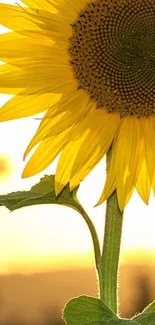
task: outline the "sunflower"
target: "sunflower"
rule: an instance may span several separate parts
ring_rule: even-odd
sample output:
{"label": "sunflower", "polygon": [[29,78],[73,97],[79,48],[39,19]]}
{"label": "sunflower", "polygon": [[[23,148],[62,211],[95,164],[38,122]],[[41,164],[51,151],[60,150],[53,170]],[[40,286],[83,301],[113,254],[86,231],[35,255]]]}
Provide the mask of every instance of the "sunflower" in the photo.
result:
{"label": "sunflower", "polygon": [[105,200],[116,190],[120,209],[123,210],[130,198],[135,188],[145,203],[148,203],[151,187],[155,193],[155,42],[155,5],[154,0],[91,0],[23,0],[23,6],[0,4],[0,23],[10,29],[7,33],[0,35],[0,58],[3,63],[0,67],[0,92],[15,95],[0,109],[0,121],[21,118],[45,112],[38,129],[27,148],[24,157],[35,147],[36,149],[27,164],[23,172],[23,177],[31,176],[42,171],[60,154],[55,177],[55,189],[57,196],[68,182],[72,191],[76,187],[111,148],[106,180],[99,203]]}

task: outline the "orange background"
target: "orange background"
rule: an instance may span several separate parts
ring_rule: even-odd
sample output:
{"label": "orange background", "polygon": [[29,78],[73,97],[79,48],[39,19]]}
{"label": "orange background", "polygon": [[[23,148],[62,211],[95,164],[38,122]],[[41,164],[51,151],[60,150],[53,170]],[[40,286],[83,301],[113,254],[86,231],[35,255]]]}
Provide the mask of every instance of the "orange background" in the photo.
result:
{"label": "orange background", "polygon": [[[68,299],[79,294],[97,295],[97,282],[94,267],[94,261],[91,238],[88,229],[81,216],[76,212],[66,207],[48,205],[28,207],[11,213],[4,207],[0,207],[0,324],[4,325],[33,324],[50,324],[57,325],[61,324],[61,310]],[[148,207],[143,203],[135,192],[125,211],[120,261],[120,278],[119,282],[120,312],[123,317],[130,317],[137,311],[143,309],[145,305],[155,298],[155,201],[152,193]],[[22,159],[25,148],[36,129],[39,121],[32,117],[30,118],[7,122],[0,124],[0,195],[14,191],[28,189],[45,174],[55,173],[57,160],[43,173],[28,179],[21,179],[21,174],[25,164]],[[79,199],[91,218],[98,232],[101,244],[104,231],[105,204],[94,208],[102,190],[105,178],[105,162],[103,159],[81,185],[79,192]],[[0,95],[0,106],[10,98],[8,96]],[[6,3],[14,3],[18,1],[0,1]],[[7,31],[1,27],[0,32]]]}

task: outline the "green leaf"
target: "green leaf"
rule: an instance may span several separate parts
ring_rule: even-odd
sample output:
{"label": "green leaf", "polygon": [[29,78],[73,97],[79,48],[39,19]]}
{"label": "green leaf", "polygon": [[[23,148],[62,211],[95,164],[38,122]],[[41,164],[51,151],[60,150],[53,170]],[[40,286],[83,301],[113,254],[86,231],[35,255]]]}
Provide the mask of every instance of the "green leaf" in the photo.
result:
{"label": "green leaf", "polygon": [[11,211],[24,207],[33,205],[42,204],[59,204],[66,205],[72,208],[81,213],[82,209],[81,205],[78,202],[75,197],[74,192],[70,192],[69,188],[67,185],[64,189],[56,198],[54,187],[54,175],[46,175],[42,178],[41,178],[40,182],[32,187],[29,191],[21,191],[10,193],[6,195],[1,195],[0,198],[0,206],[5,206]]}
{"label": "green leaf", "polygon": [[112,320],[107,324],[110,325],[139,325],[139,323],[133,320],[127,319],[115,319],[117,320]]}
{"label": "green leaf", "polygon": [[143,325],[155,325],[155,312],[151,313],[144,313],[143,315],[143,313],[135,317],[134,318],[134,322],[135,320],[138,324]]}
{"label": "green leaf", "polygon": [[139,323],[137,324],[144,325],[155,325],[155,301],[154,301],[146,307],[143,311],[143,312],[134,317],[133,316],[133,320],[137,321]]}
{"label": "green leaf", "polygon": [[85,221],[90,231],[92,238],[94,247],[95,257],[96,266],[98,266],[100,258],[100,247],[98,237],[94,226],[91,220],[79,202],[76,196],[78,187],[73,191],[71,193],[68,185],[62,190],[60,194],[56,197],[55,193],[54,184],[54,175],[49,175],[51,176],[46,175],[41,179],[39,183],[34,186],[28,191],[22,191],[18,192],[10,193],[6,195],[0,195],[0,206],[5,206],[11,211],[24,207],[29,206],[40,204],[55,204],[64,205],[74,209],[80,213]]}
{"label": "green leaf", "polygon": [[123,319],[119,319],[101,300],[93,297],[84,296],[80,296],[69,301],[66,306],[63,313],[64,320],[65,320],[67,325],[138,325],[141,324],[135,321],[136,320]]}
{"label": "green leaf", "polygon": [[155,312],[155,301],[154,301],[148,305],[143,311],[142,314],[150,313]]}
{"label": "green leaf", "polygon": [[110,320],[115,319],[113,320],[117,320],[117,318],[107,306],[100,300],[92,297],[84,296],[80,296],[80,297],[70,300],[67,304],[64,310],[63,314],[64,318],[67,323],[67,325],[98,325],[108,325]]}

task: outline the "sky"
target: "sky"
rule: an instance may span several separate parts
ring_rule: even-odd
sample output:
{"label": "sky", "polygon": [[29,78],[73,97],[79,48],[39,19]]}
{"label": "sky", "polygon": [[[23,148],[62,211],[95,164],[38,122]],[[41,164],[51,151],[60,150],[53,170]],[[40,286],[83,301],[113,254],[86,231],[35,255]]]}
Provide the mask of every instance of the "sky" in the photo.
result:
{"label": "sky", "polygon": [[[17,272],[25,273],[49,270],[57,270],[69,268],[82,267],[86,268],[94,266],[94,261],[91,238],[88,229],[81,216],[76,212],[69,208],[55,205],[40,205],[21,209],[10,213],[6,208],[0,206],[0,273],[7,274]],[[55,172],[57,160],[45,171],[33,177],[26,179],[21,179],[22,171],[25,165],[23,161],[23,155],[25,150],[39,123],[33,116],[29,118],[0,123],[0,169],[3,170],[3,175],[0,171],[0,194],[5,194],[12,191],[28,189],[37,182],[45,174],[50,174]],[[137,261],[139,256],[139,263],[145,259],[152,263],[155,261],[155,237],[155,201],[153,194],[147,207],[135,192],[125,211],[124,216],[123,233],[121,251],[121,262],[125,263],[133,260]],[[82,204],[90,216],[97,229],[101,243],[102,242],[104,227],[105,203],[98,207],[94,208],[95,204],[99,198],[105,179],[105,160],[102,160],[81,184],[78,196]],[[0,106],[11,97],[0,94]],[[6,3],[17,3],[17,1],[0,1]],[[1,33],[5,31],[1,26],[0,28]]]}

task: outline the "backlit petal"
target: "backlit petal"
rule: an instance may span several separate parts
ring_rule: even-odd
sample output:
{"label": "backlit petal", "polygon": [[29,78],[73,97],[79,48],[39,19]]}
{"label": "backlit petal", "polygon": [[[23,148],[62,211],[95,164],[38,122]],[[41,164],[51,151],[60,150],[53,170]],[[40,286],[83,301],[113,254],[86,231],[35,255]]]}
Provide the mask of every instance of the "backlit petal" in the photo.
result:
{"label": "backlit petal", "polygon": [[22,177],[28,177],[36,174],[39,173],[51,164],[52,162],[57,156],[63,147],[63,146],[67,140],[67,138],[70,132],[71,128],[70,128],[55,136],[43,141],[40,144],[28,162],[23,172]]}
{"label": "backlit petal", "polygon": [[96,110],[91,113],[87,118],[87,119],[83,121],[79,127],[79,136],[83,136],[83,133],[87,132],[87,136],[83,140],[79,149],[77,153],[71,173],[70,188],[72,189],[76,187],[85,177],[89,172],[101,159],[105,154],[109,148],[113,140],[119,124],[119,119],[120,121],[119,115],[115,114],[110,115],[101,110]]}
{"label": "backlit petal", "polygon": [[150,195],[151,187],[150,181],[147,169],[145,160],[143,160],[143,161],[136,184],[136,188],[138,193],[146,204],[148,204],[149,199]]}
{"label": "backlit petal", "polygon": [[116,187],[116,173],[114,159],[115,153],[114,155],[114,150],[115,146],[113,145],[112,144],[112,149],[107,166],[107,171],[106,180],[103,191],[102,190],[101,196],[96,206],[97,206],[101,204],[109,198],[114,191]]}
{"label": "backlit petal", "polygon": [[46,110],[47,110],[53,105],[60,99],[60,95],[58,94],[47,93],[38,95],[38,94],[27,96],[21,95],[25,92],[21,91],[16,97],[14,97],[7,102],[0,110],[0,122],[4,121],[31,116],[45,111]]}
{"label": "backlit petal", "polygon": [[114,148],[115,153],[114,162],[116,170],[116,182],[118,201],[120,210],[123,210],[131,196],[138,178],[139,173],[141,166],[143,156],[143,136],[142,132],[141,125],[136,117],[128,117],[124,118],[123,117],[120,127],[115,144],[115,150]]}
{"label": "backlit petal", "polygon": [[155,135],[155,118],[153,117],[150,117],[141,119],[141,120],[144,132],[144,152],[146,163],[147,168],[150,179],[151,184],[152,182],[155,170],[155,141],[154,143]]}
{"label": "backlit petal", "polygon": [[43,118],[37,131],[34,137],[30,143],[25,153],[25,154],[24,158],[34,146],[40,141],[46,138],[48,138],[53,136],[61,132],[72,125],[73,125],[78,122],[78,120],[83,118],[83,115],[87,114],[88,110],[89,110],[89,106],[87,106],[88,102],[89,99],[87,94],[82,91],[80,92],[75,92],[71,94],[68,94],[64,95],[60,101],[50,108]]}

